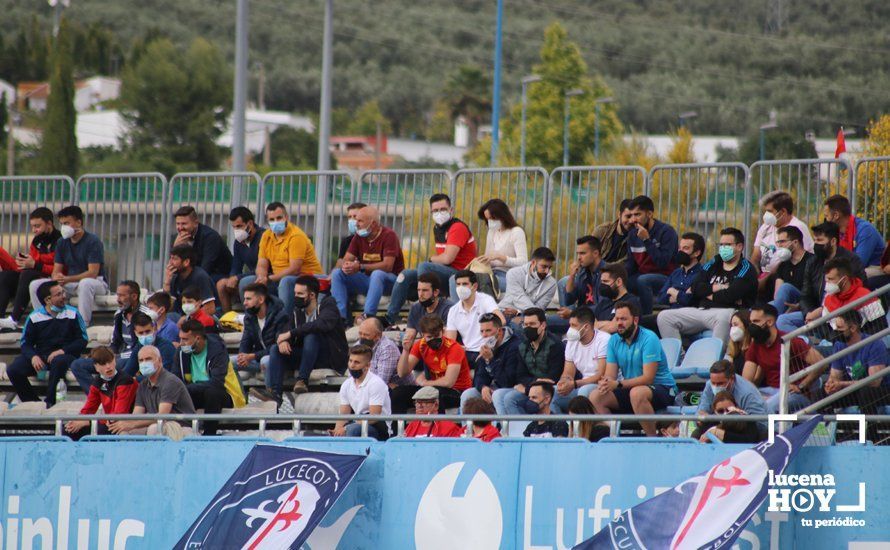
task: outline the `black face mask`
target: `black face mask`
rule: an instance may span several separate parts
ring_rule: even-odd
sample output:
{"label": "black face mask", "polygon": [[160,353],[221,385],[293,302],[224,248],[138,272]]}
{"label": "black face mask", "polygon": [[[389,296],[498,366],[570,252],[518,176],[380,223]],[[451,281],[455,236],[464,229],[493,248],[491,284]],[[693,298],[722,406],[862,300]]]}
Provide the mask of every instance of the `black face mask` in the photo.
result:
{"label": "black face mask", "polygon": [[605,298],[610,299],[615,299],[618,295],[618,291],[611,286],[604,283],[599,284],[599,294]]}
{"label": "black face mask", "polygon": [[821,260],[825,260],[829,255],[832,250],[829,247],[829,245],[816,243],[813,248],[814,248],[814,253],[817,258]]}
{"label": "black face mask", "polygon": [[523,331],[526,338],[529,342],[537,341],[539,337],[538,330],[540,330],[536,327],[524,327]]}
{"label": "black face mask", "polygon": [[685,267],[690,265],[693,260],[691,256],[687,253],[683,251],[678,251],[676,256],[676,260],[678,264]]}
{"label": "black face mask", "polygon": [[363,373],[363,369],[347,369],[349,373],[353,378],[357,379],[361,377]]}
{"label": "black face mask", "polygon": [[245,308],[245,311],[253,315],[257,315],[260,311],[260,307],[258,306],[252,306],[254,307]]}
{"label": "black face mask", "polygon": [[435,301],[435,297],[431,297],[430,299],[424,300],[419,301],[420,305],[425,308],[428,308],[432,306]]}
{"label": "black face mask", "polygon": [[438,350],[441,346],[443,341],[441,337],[435,337],[437,338],[432,338],[426,341],[427,345],[432,349],[434,350]]}
{"label": "black face mask", "polygon": [[770,336],[770,332],[769,328],[760,326],[753,323],[749,326],[748,330],[751,337],[755,342],[762,344],[768,341]]}
{"label": "black face mask", "polygon": [[373,348],[375,344],[375,340],[365,338],[361,338],[359,341],[361,345],[368,346],[366,347]]}
{"label": "black face mask", "polygon": [[300,309],[304,309],[308,306],[308,302],[307,298],[303,297],[295,297],[294,302],[294,304],[295,308]]}
{"label": "black face mask", "polygon": [[636,329],[637,325],[635,324],[631,324],[623,331],[619,333],[622,338],[627,339],[631,338],[633,335]]}

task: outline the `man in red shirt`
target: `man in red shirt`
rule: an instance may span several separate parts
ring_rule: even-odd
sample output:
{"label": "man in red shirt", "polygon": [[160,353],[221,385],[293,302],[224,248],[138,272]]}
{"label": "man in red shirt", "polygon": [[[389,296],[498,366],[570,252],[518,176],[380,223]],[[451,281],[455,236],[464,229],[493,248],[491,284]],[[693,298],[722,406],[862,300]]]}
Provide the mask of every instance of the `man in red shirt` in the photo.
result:
{"label": "man in red shirt", "polygon": [[381,297],[391,291],[397,277],[404,269],[404,260],[399,237],[393,230],[380,224],[378,210],[372,206],[365,206],[356,213],[356,232],[343,259],[341,266],[331,272],[331,292],[344,319],[349,319],[349,300],[360,293],[366,296],[363,315],[357,320],[357,324],[370,317],[375,317]]}
{"label": "man in red shirt", "polygon": [[415,342],[409,353],[400,357],[397,370],[399,376],[404,377],[414,369],[422,359],[425,372],[415,375],[415,385],[398,386],[390,390],[392,409],[393,414],[405,414],[410,407],[415,393],[419,387],[430,386],[439,391],[440,412],[444,412],[446,408],[458,408],[461,392],[473,386],[469,366],[464,348],[454,340],[444,337],[444,323],[438,315],[430,314],[421,319],[419,328],[423,338]]}
{"label": "man in red shirt", "polygon": [[[785,333],[776,329],[775,325],[778,314],[776,308],[769,304],[755,305],[751,310],[749,332],[753,340],[745,355],[743,377],[758,386],[762,394],[768,397],[766,403],[767,413],[774,414],[779,412],[780,365],[782,337]],[[790,384],[788,398],[788,412],[791,413],[809,405],[813,396],[810,392],[819,389],[812,384],[826,370],[827,366],[808,374],[803,380]],[[790,375],[822,360],[822,355],[800,338],[794,338],[791,343]]]}
{"label": "man in red shirt", "polygon": [[426,261],[419,264],[416,270],[407,269],[400,274],[393,288],[387,315],[389,322],[394,324],[398,321],[400,311],[410,292],[416,289],[418,276],[425,273],[432,273],[438,276],[441,282],[440,287],[447,296],[449,278],[467,266],[477,255],[476,242],[467,224],[453,216],[453,210],[449,195],[438,193],[431,196],[429,200],[431,215],[434,222],[435,254]]}
{"label": "man in red shirt", "polygon": [[[463,431],[459,425],[449,421],[423,421],[415,420],[408,424],[404,433],[404,437],[461,437]],[[413,393],[413,399],[417,415],[432,415],[438,412],[440,406],[438,392],[432,386],[426,386]]]}
{"label": "man in red shirt", "polygon": [[[846,258],[833,258],[824,263],[825,296],[823,302],[823,315],[832,312],[870,293],[869,289],[863,285],[861,279],[856,277],[851,262]],[[873,334],[887,328],[886,313],[879,298],[875,297],[855,308],[861,318],[861,327],[864,332]],[[830,325],[834,330],[834,321],[830,321]]]}
{"label": "man in red shirt", "polygon": [[[137,391],[138,385],[134,379],[122,371],[117,371],[115,354],[107,347],[102,346],[94,349],[91,353],[91,358],[98,374],[94,377],[85,403],[80,412],[85,415],[95,414],[101,404],[104,414],[130,414],[133,408]],[[90,421],[68,421],[64,428],[72,439],[77,440],[86,435],[90,435]],[[109,431],[105,421],[99,421],[97,429],[97,435],[107,435]]]}

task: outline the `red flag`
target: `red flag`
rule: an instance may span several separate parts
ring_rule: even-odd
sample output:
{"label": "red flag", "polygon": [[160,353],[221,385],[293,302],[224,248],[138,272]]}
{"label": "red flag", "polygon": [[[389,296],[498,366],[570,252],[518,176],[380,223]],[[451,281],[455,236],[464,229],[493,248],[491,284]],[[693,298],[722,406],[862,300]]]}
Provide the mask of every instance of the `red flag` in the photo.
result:
{"label": "red flag", "polygon": [[837,137],[837,141],[835,153],[835,159],[839,158],[841,154],[846,152],[845,139],[843,127],[838,129]]}

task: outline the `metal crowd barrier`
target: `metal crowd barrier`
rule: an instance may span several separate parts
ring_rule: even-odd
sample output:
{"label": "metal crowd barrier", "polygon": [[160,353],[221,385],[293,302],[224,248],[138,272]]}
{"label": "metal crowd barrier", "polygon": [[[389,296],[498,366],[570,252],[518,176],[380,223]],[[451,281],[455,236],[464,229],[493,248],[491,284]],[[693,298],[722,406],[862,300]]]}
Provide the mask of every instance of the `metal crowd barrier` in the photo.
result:
{"label": "metal crowd barrier", "polygon": [[31,212],[38,207],[47,207],[55,214],[63,207],[74,203],[76,199],[74,180],[67,176],[17,176],[13,177],[0,177],[0,245],[13,256],[19,253],[28,254],[32,236],[29,225],[29,217]]}
{"label": "metal crowd barrier", "polygon": [[870,221],[878,230],[885,239],[890,239],[890,156],[867,158],[859,160],[855,166],[855,176],[854,183],[856,191],[854,195],[857,215]]}

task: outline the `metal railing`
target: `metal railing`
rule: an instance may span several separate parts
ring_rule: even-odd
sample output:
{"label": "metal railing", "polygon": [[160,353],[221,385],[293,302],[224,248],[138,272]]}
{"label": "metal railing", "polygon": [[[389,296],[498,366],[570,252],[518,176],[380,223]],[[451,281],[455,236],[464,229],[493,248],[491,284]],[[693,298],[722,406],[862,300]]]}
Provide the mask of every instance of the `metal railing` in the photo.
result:
{"label": "metal railing", "polygon": [[867,158],[860,159],[855,165],[854,194],[857,215],[870,221],[885,238],[890,238],[890,156]]}
{"label": "metal railing", "polygon": [[0,177],[0,245],[14,256],[20,252],[28,255],[30,243],[33,236],[30,231],[29,222],[30,213],[38,207],[48,207],[54,216],[62,207],[76,203],[75,184],[72,179],[66,176],[17,176],[15,177]]}

